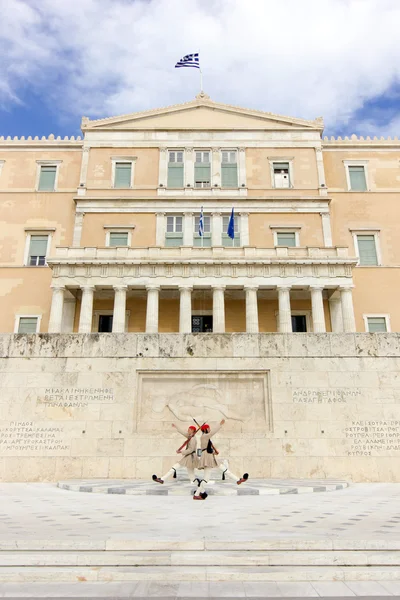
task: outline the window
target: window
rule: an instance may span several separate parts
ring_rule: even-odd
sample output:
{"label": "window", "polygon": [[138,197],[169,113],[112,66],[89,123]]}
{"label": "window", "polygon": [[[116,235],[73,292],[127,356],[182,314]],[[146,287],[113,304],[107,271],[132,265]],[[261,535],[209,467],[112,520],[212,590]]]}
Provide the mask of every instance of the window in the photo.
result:
{"label": "window", "polygon": [[184,172],[183,155],[183,151],[169,151],[168,158],[169,159],[168,166],[168,187],[175,188],[182,188],[184,185]]}
{"label": "window", "polygon": [[295,247],[297,246],[296,239],[296,233],[294,232],[276,232],[276,246]]}
{"label": "window", "polygon": [[192,315],[192,333],[203,333],[212,332],[213,319],[213,315]]}
{"label": "window", "polygon": [[130,188],[132,185],[132,162],[115,162],[114,188]]}
{"label": "window", "polygon": [[376,315],[374,316],[370,316],[366,315],[364,318],[366,322],[366,330],[371,333],[382,332],[388,332],[387,319],[386,315],[380,316]]}
{"label": "window", "polygon": [[235,235],[233,239],[228,236],[227,232],[230,219],[230,216],[223,216],[223,224],[222,241],[222,245],[228,247],[232,246],[237,247],[241,246],[240,245],[239,218],[235,216],[234,221],[234,231]]}
{"label": "window", "polygon": [[167,216],[167,225],[166,238],[165,243],[167,247],[174,247],[181,246],[183,242],[183,216]]}
{"label": "window", "polygon": [[203,215],[204,231],[203,237],[199,235],[199,223],[200,217],[195,217],[194,242],[194,247],[211,247],[211,217]]}
{"label": "window", "polygon": [[37,333],[39,330],[40,317],[36,316],[17,316],[16,321],[16,333],[20,333],[27,334]]}
{"label": "window", "polygon": [[210,151],[196,151],[195,154],[194,177],[194,184],[196,188],[210,187],[211,183],[211,176],[210,155]]}
{"label": "window", "polygon": [[109,241],[108,246],[112,247],[123,246],[128,246],[129,244],[128,240],[129,236],[128,232],[121,231],[119,232],[110,232],[109,235]]}
{"label": "window", "polygon": [[357,234],[356,237],[359,259],[359,264],[362,266],[375,266],[379,264],[378,260],[375,235],[373,234]]}
{"label": "window", "polygon": [[237,156],[237,152],[234,150],[228,150],[226,151],[222,151],[221,172],[221,186],[224,187],[233,188],[238,187],[238,179]]}
{"label": "window", "polygon": [[365,168],[365,165],[348,165],[349,190],[354,191],[367,191]]}
{"label": "window", "polygon": [[46,262],[46,257],[49,239],[49,235],[30,235],[28,256],[27,263],[28,266],[45,266]]}
{"label": "window", "polygon": [[38,191],[55,191],[56,186],[57,166],[55,165],[41,165],[40,168],[38,187]]}
{"label": "window", "polygon": [[273,184],[275,188],[290,188],[291,186],[290,181],[289,162],[273,162],[272,168],[273,170]]}

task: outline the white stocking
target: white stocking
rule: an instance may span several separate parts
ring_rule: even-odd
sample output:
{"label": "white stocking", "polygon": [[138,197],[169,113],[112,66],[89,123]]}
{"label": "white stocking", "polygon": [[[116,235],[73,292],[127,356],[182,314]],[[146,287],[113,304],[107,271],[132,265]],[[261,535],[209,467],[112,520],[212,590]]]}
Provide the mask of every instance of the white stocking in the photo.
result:
{"label": "white stocking", "polygon": [[229,470],[225,464],[220,463],[218,466],[218,467],[225,475],[225,477],[233,480],[237,482],[240,478],[238,477],[230,471]]}
{"label": "white stocking", "polygon": [[175,473],[180,466],[179,462],[175,464],[171,468],[161,479],[164,481],[170,477]]}

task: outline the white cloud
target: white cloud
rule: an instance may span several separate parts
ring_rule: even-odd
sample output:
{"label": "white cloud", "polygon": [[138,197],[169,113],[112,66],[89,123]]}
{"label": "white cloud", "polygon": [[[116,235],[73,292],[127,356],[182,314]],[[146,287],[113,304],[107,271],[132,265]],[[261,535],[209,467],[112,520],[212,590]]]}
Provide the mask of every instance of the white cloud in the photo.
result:
{"label": "white cloud", "polygon": [[321,115],[331,130],[348,122],[365,101],[383,93],[400,78],[400,45],[398,41],[398,25],[400,21],[400,2],[396,0],[238,0],[47,0],[0,0],[0,53],[0,106],[7,106],[25,94],[26,89],[32,88],[63,115],[100,117],[147,109],[191,100],[198,91],[198,72],[193,69],[174,69],[175,62],[184,54],[200,50],[205,90],[215,100],[309,119]]}

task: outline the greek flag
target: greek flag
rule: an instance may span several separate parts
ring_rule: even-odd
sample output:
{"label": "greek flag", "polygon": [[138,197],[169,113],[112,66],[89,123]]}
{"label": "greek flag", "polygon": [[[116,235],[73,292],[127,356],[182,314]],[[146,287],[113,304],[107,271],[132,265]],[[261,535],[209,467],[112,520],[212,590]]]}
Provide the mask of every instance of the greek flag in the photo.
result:
{"label": "greek flag", "polygon": [[232,210],[230,218],[228,225],[227,234],[231,239],[234,239],[235,235],[235,233],[234,228],[235,230],[234,223],[234,208],[232,208]]}
{"label": "greek flag", "polygon": [[199,236],[203,237],[204,235],[204,222],[203,211],[203,207],[201,207],[201,209],[199,221],[199,226],[198,230]]}
{"label": "greek flag", "polygon": [[193,54],[189,54],[185,56],[176,63],[175,68],[188,67],[200,68],[199,60],[199,56],[198,52]]}

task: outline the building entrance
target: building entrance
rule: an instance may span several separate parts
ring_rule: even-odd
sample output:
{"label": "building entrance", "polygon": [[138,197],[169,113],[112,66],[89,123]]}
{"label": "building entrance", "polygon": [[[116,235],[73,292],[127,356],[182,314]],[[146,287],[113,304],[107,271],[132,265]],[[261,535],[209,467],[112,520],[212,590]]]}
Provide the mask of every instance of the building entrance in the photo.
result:
{"label": "building entrance", "polygon": [[212,315],[207,315],[201,316],[195,315],[197,316],[192,316],[192,332],[212,332],[213,319]]}
{"label": "building entrance", "polygon": [[112,332],[113,316],[114,315],[99,315],[99,321],[98,332]]}
{"label": "building entrance", "polygon": [[307,328],[306,315],[292,315],[291,319],[292,321],[292,331],[295,332],[307,332]]}

